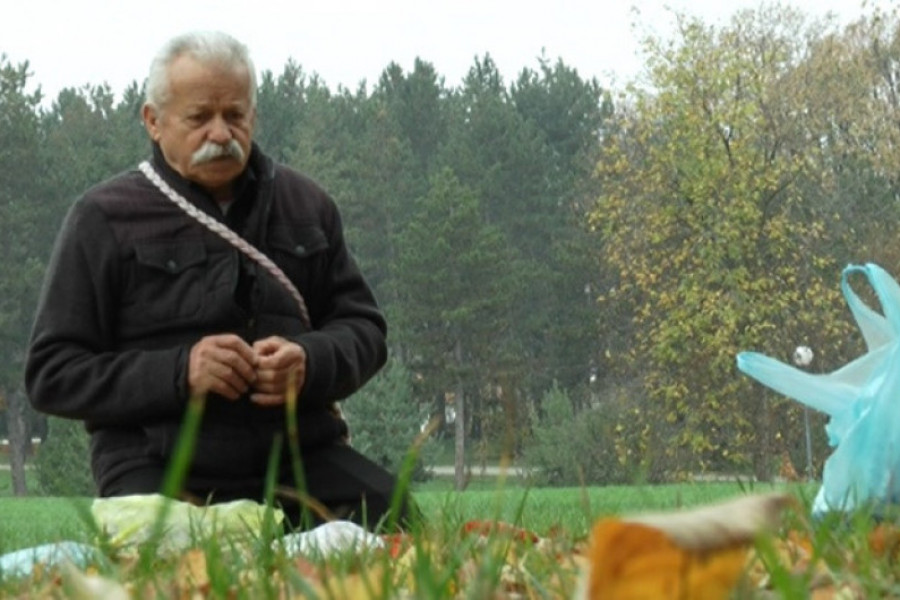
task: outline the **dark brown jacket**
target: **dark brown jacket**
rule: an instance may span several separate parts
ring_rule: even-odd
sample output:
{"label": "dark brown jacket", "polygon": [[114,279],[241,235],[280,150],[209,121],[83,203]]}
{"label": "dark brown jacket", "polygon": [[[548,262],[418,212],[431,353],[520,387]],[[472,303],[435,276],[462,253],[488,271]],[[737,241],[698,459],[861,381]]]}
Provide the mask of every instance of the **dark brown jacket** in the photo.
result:
{"label": "dark brown jacket", "polygon": [[[222,221],[272,259],[285,272],[306,299],[313,329],[304,327],[295,301],[281,284],[221,238],[193,220],[161,193],[137,170],[126,172],[89,190],[70,209],[56,243],[40,300],[26,364],[26,388],[34,408],[45,413],[84,421],[91,436],[92,469],[101,495],[106,484],[128,469],[168,459],[187,404],[187,362],[191,346],[206,334],[237,333],[249,343],[275,334],[302,344],[308,356],[306,381],[299,397],[299,430],[302,445],[330,443],[346,433],[346,425],[327,409],[332,402],[346,398],[376,373],[386,359],[386,325],[371,292],[346,247],[338,211],[332,200],[313,181],[268,159],[254,146],[248,168],[235,187],[240,191],[226,218],[211,197],[170,169],[155,146],[153,165],[169,184],[202,210]],[[188,486],[212,487],[232,481],[262,479],[273,436],[285,430],[284,408],[260,408],[245,398],[233,403],[213,395],[208,398]]]}

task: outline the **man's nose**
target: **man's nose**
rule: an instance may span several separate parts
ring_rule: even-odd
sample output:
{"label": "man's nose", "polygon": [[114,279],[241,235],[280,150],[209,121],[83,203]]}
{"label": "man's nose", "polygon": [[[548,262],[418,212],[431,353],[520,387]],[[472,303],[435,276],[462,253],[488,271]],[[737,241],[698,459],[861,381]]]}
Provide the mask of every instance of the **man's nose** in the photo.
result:
{"label": "man's nose", "polygon": [[220,116],[216,116],[211,120],[209,124],[208,139],[214,143],[223,144],[228,142],[233,137],[229,126],[225,119]]}

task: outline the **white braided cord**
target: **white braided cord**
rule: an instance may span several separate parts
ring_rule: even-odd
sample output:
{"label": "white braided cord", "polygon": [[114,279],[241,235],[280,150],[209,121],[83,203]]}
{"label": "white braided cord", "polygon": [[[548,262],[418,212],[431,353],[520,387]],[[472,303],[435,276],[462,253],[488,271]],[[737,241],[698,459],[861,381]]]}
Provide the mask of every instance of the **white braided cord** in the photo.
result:
{"label": "white braided cord", "polygon": [[295,300],[299,308],[301,319],[307,328],[312,328],[306,304],[301,294],[280,268],[264,254],[225,225],[196,207],[165,182],[153,168],[147,160],[140,163],[139,168],[148,179],[170,200],[190,216],[210,230],[224,239],[233,246],[259,264],[282,284]]}

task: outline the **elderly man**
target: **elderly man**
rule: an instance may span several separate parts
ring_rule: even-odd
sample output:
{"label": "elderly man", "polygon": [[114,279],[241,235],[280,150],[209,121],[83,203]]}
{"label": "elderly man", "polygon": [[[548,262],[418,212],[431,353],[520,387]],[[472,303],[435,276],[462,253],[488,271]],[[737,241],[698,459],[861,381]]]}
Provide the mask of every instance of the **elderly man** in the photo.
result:
{"label": "elderly man", "polygon": [[[344,242],[340,216],[332,199],[310,179],[274,162],[252,142],[256,113],[256,73],[245,47],[226,34],[192,33],[172,39],[151,63],[142,116],[153,145],[152,160],[92,188],[71,207],[55,246],[37,313],[25,372],[30,401],[41,412],[84,421],[91,436],[91,466],[100,496],[159,492],[190,397],[207,399],[183,493],[203,503],[244,498],[263,500],[266,469],[276,438],[287,439],[286,399],[295,396],[305,492],[337,518],[348,518],[374,528],[389,512],[395,485],[393,477],[346,444],[348,431],[336,403],[360,388],[386,362],[386,323]],[[284,442],[279,457],[278,484],[296,491],[278,498],[294,525],[298,523],[300,507],[288,443]]]}

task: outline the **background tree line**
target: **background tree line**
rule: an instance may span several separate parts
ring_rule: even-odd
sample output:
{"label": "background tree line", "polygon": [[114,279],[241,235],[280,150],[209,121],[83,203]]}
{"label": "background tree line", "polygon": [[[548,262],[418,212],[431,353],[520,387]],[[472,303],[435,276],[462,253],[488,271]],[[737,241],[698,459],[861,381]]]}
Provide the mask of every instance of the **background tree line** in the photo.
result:
{"label": "background tree line", "polygon": [[[782,456],[803,464],[803,426],[801,409],[736,373],[734,356],[748,348],[786,359],[798,343],[815,349],[817,370],[832,370],[863,350],[838,289],[841,266],[870,260],[898,274],[896,230],[900,165],[900,19],[876,10],[848,26],[813,19],[779,4],[737,14],[726,25],[714,26],[682,14],[673,38],[646,37],[642,77],[621,90],[607,89],[558,60],[542,57],[507,83],[489,56],[478,57],[459,86],[449,86],[427,61],[417,60],[409,73],[390,63],[374,84],[333,90],[294,62],[260,76],[257,141],[269,154],[317,179],[336,198],[344,216],[349,241],[389,317],[392,367],[346,405],[360,441],[391,466],[427,417],[456,413],[458,420],[437,433],[467,439],[466,461],[508,454],[540,467],[547,482],[591,484],[666,479],[704,471],[728,471],[770,478]],[[105,84],[65,90],[47,104],[32,88],[27,64],[12,65],[0,54],[0,246],[0,395],[15,464],[24,454],[24,441],[44,425],[28,411],[21,387],[22,362],[33,309],[53,237],[67,208],[85,189],[147,157],[150,146],[139,119],[143,90],[138,81],[116,97]],[[825,456],[821,417],[812,423],[818,461]],[[405,436],[382,426],[408,413]]]}

